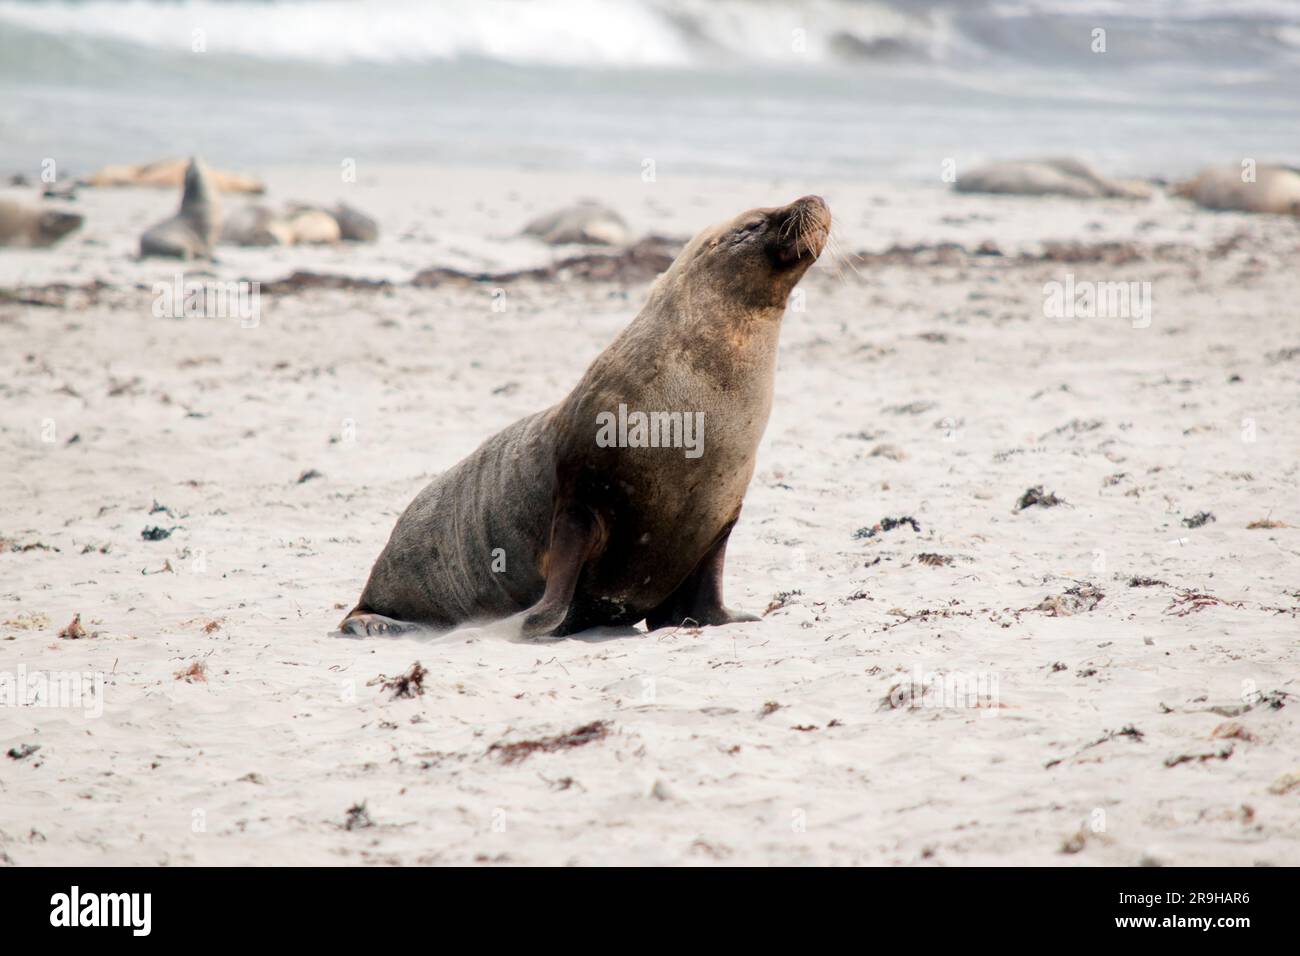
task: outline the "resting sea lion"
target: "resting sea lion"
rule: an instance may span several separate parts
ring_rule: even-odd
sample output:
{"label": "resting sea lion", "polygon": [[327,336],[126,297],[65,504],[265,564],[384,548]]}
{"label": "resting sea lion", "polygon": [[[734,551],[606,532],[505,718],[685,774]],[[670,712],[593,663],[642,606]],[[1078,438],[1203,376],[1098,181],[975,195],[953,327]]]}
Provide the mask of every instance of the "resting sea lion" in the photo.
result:
{"label": "resting sea lion", "polygon": [[626,243],[629,237],[627,224],[617,213],[591,200],[585,200],[574,205],[537,217],[524,227],[524,234],[534,236],[549,244],[555,245],[576,243],[604,245],[620,245]]}
{"label": "resting sea lion", "polygon": [[81,226],[84,220],[80,214],[65,212],[60,210],[28,206],[12,200],[0,199],[0,246],[33,247],[48,247]]}
{"label": "resting sea lion", "polygon": [[375,220],[356,209],[340,202],[335,207],[332,213],[339,225],[342,239],[346,241],[357,242],[375,242],[378,237],[378,225]]}
{"label": "resting sea lion", "polygon": [[1300,215],[1300,171],[1279,165],[1259,165],[1255,171],[1255,182],[1243,182],[1243,171],[1238,165],[1204,170],[1191,180],[1177,185],[1171,190],[1173,195],[1189,198],[1204,208],[1215,210],[1228,210],[1289,215]]}
{"label": "resting sea lion", "polygon": [[277,245],[291,245],[294,241],[294,233],[288,222],[263,205],[246,205],[236,210],[224,219],[220,241],[231,244],[258,247]]}
{"label": "resting sea lion", "polygon": [[141,237],[141,256],[165,256],[185,259],[210,257],[221,232],[221,213],[220,202],[210,182],[205,168],[198,159],[192,159],[186,172],[181,207],[175,215],[149,228]]}
{"label": "resting sea lion", "polygon": [[338,222],[332,214],[320,208],[308,206],[296,206],[291,208],[288,217],[288,226],[292,233],[294,244],[326,244],[337,243],[341,238],[341,230]]}
{"label": "resting sea lion", "polygon": [[592,364],[568,398],[505,429],[427,486],[400,517],[355,607],[339,625],[346,635],[394,633],[422,624],[446,627],[525,612],[521,629],[524,636],[563,635],[598,625],[720,624],[754,618],[729,611],[722,602],[722,579],[727,539],[739,515],[771,404],[779,329],[789,293],[823,249],[831,216],[822,199],[809,195],[784,207],[752,210],[698,234],[655,282],[639,315]]}
{"label": "resting sea lion", "polygon": [[[80,181],[80,185],[92,187],[145,186],[160,188],[176,188],[182,186],[189,165],[184,159],[165,159],[145,164],[107,166]],[[260,194],[266,191],[264,185],[253,177],[221,170],[209,170],[211,185],[219,192]]]}
{"label": "resting sea lion", "polygon": [[1059,195],[1077,198],[1149,198],[1152,193],[1151,186],[1138,181],[1108,179],[1086,164],[1069,158],[1005,162],[987,165],[959,176],[954,188],[959,192],[1028,195]]}
{"label": "resting sea lion", "polygon": [[369,242],[378,238],[378,226],[374,220],[357,210],[341,203],[331,210],[299,203],[289,205],[283,214],[278,214],[267,206],[258,204],[241,207],[224,220],[221,242],[245,246],[259,246],[332,243],[340,241]]}

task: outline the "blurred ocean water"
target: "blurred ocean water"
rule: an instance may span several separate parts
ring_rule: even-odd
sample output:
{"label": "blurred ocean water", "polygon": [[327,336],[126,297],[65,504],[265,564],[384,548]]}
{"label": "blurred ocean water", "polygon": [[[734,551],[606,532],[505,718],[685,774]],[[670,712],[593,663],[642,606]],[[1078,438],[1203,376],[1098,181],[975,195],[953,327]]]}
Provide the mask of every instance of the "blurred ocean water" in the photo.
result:
{"label": "blurred ocean water", "polygon": [[193,152],[230,166],[374,160],[640,172],[646,158],[660,171],[776,176],[796,173],[840,179],[937,179],[944,158],[962,166],[988,158],[1052,154],[1083,155],[1115,173],[1174,176],[1207,162],[1259,158],[1300,164],[1300,3],[1108,0],[861,2],[854,0],[453,0],[449,2],[314,0],[56,0],[0,0],[0,172],[37,170],[46,156],[73,170]]}

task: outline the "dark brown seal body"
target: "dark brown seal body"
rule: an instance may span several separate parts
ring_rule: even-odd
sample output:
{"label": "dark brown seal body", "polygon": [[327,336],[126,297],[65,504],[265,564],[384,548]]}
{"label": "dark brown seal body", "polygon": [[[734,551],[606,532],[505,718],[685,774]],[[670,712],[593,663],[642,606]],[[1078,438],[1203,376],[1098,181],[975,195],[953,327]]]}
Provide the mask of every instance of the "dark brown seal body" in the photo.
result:
{"label": "dark brown seal body", "polygon": [[[564,401],[507,427],[425,488],[404,512],[374,566],[358,604],[340,625],[344,633],[356,635],[403,631],[414,623],[444,627],[527,612],[522,625],[524,635],[566,634],[599,625],[718,624],[754,618],[726,610],[721,598],[726,541],[739,515],[771,404],[780,323],[790,291],[821,252],[831,221],[822,199],[809,196],[783,207],[752,210],[697,235],[655,283],[641,312],[599,357]],[[661,427],[658,447],[649,446],[629,427],[627,442],[611,444],[608,424],[622,412],[680,416],[683,426]],[[685,416],[697,425],[692,446]]]}
{"label": "dark brown seal body", "polygon": [[184,177],[181,207],[175,215],[147,229],[140,239],[141,257],[158,256],[184,259],[211,258],[222,228],[222,212],[219,196],[203,163],[194,157],[188,164]]}

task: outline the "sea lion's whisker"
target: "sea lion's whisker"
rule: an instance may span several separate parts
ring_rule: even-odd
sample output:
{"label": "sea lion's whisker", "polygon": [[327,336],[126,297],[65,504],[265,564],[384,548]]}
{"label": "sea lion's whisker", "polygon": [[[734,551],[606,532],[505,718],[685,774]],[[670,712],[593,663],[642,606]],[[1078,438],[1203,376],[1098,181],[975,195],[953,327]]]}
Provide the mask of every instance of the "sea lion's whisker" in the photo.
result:
{"label": "sea lion's whisker", "polygon": [[[861,273],[853,261],[854,255],[843,252],[843,247],[833,225],[826,235],[826,246],[833,262],[838,266],[847,266],[857,276],[861,279]],[[839,274],[843,280],[844,275],[841,267]]]}
{"label": "sea lion's whisker", "polygon": [[811,224],[807,205],[800,205],[797,209],[796,214],[798,233],[795,244],[796,256],[801,256],[801,245],[811,252],[813,247],[810,241],[809,228]]}
{"label": "sea lion's whisker", "polygon": [[778,232],[778,239],[783,241],[795,230],[797,223],[798,210],[796,210],[796,214],[787,218]]}
{"label": "sea lion's whisker", "polygon": [[778,230],[777,236],[778,240],[784,240],[789,231],[792,227],[794,217],[792,216],[786,219]]}

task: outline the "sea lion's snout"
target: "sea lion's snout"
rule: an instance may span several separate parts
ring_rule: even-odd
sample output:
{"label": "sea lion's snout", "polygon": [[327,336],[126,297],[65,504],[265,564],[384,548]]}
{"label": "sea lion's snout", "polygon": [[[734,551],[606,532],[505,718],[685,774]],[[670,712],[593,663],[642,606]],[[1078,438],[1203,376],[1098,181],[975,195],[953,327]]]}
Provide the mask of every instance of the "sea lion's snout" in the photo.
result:
{"label": "sea lion's snout", "polygon": [[774,260],[782,266],[790,266],[800,262],[809,265],[820,256],[829,234],[832,219],[828,206],[820,196],[808,195],[770,213],[769,233],[771,237],[769,248]]}
{"label": "sea lion's snout", "polygon": [[42,231],[53,239],[57,239],[74,231],[80,227],[84,220],[83,216],[77,213],[66,212],[58,210],[47,210],[41,213],[40,224]]}

